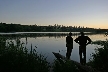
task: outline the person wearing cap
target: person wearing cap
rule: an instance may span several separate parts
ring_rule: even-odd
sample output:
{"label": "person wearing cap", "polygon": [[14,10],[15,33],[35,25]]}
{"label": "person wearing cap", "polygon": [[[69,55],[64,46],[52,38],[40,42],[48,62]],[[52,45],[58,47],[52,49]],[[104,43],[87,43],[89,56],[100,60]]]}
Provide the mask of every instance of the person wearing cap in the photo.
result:
{"label": "person wearing cap", "polygon": [[[81,64],[85,64],[86,62],[86,46],[91,43],[91,39],[87,36],[84,35],[84,32],[80,32],[81,36],[80,36],[74,40],[75,42],[79,44],[79,49],[80,61]],[[83,59],[82,57],[82,53],[84,57]]]}
{"label": "person wearing cap", "polygon": [[68,36],[66,38],[66,45],[67,49],[66,58],[69,59],[70,59],[71,54],[73,47],[73,38],[71,37],[72,35],[71,31]]}

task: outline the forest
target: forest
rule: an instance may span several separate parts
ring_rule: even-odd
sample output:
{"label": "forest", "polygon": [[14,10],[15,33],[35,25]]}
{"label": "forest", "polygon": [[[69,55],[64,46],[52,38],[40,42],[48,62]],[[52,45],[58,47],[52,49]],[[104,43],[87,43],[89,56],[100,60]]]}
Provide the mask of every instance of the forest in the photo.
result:
{"label": "forest", "polygon": [[104,32],[108,32],[108,29],[103,29],[97,28],[99,29],[86,27],[82,26],[84,27],[78,26],[65,26],[56,24],[54,25],[42,26],[36,25],[38,24],[32,25],[28,25],[14,24],[13,23],[9,24],[3,23],[1,21],[0,26],[0,32],[71,32],[69,31],[74,32],[82,32],[80,31],[87,32],[93,32],[97,33]]}

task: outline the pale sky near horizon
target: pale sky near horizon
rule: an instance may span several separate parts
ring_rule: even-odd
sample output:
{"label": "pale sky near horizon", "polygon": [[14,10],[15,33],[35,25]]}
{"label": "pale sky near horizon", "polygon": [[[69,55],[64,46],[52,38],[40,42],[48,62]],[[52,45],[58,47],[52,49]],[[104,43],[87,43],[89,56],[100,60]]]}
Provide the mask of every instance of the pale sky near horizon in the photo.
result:
{"label": "pale sky near horizon", "polygon": [[108,29],[108,0],[0,0],[0,22],[11,23],[21,24],[32,25],[36,24],[39,25],[52,25],[56,24],[68,26],[80,26],[96,28],[103,28]]}

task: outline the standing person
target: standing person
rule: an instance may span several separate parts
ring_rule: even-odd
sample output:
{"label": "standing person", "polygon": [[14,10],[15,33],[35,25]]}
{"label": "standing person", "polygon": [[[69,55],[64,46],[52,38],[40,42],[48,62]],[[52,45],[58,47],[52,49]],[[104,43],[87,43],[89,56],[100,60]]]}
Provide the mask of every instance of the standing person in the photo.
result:
{"label": "standing person", "polygon": [[[86,46],[91,43],[91,39],[87,36],[84,35],[84,32],[80,32],[81,36],[80,36],[74,40],[75,42],[79,44],[79,49],[80,61],[81,64],[85,64],[86,62]],[[84,57],[83,59],[82,57],[82,52]]]}
{"label": "standing person", "polygon": [[69,59],[70,59],[71,54],[73,47],[73,38],[71,37],[72,35],[71,31],[68,36],[66,38],[66,45],[67,49],[66,58]]}

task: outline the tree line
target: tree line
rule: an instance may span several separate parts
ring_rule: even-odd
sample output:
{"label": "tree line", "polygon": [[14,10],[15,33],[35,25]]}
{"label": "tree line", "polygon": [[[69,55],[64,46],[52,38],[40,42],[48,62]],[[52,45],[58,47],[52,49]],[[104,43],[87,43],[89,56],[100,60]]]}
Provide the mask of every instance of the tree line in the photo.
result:
{"label": "tree line", "polygon": [[13,23],[9,24],[3,23],[1,21],[0,26],[0,32],[71,32],[69,31],[74,32],[81,32],[79,31],[88,32],[98,32],[96,33],[101,32],[107,32],[108,30],[108,29],[98,29],[86,27],[82,26],[84,27],[78,26],[66,26],[55,24],[55,25],[41,26],[34,24],[36,25],[27,25],[15,24],[11,24]]}

